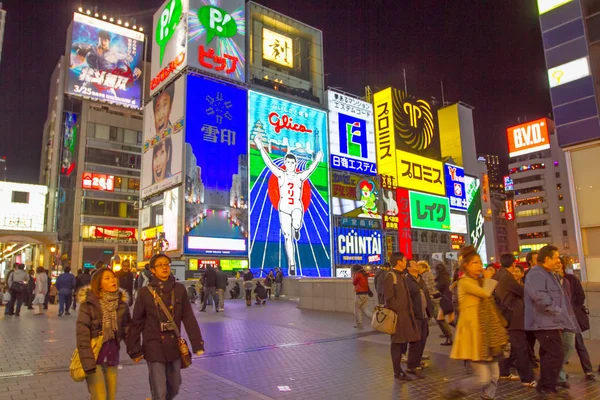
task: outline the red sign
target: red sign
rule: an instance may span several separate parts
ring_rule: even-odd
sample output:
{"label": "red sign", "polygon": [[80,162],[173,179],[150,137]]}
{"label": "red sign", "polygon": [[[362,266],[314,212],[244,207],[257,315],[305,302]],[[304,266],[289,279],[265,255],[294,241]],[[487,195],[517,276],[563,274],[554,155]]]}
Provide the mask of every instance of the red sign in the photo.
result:
{"label": "red sign", "polygon": [[399,188],[396,191],[396,197],[398,208],[398,220],[399,242],[399,250],[408,258],[412,258],[412,237],[410,217],[410,204],[408,190]]}
{"label": "red sign", "polygon": [[464,236],[455,234],[453,234],[449,237],[451,237],[451,242],[452,246],[451,246],[453,250],[457,250],[461,248],[465,243],[465,239]]}
{"label": "red sign", "polygon": [[507,220],[510,221],[514,220],[515,217],[513,204],[513,200],[506,200],[505,203],[505,208],[506,212],[505,215]]}
{"label": "red sign", "polygon": [[293,119],[287,115],[280,116],[277,112],[271,112],[269,115],[269,123],[275,127],[275,132],[279,134],[282,129],[288,129],[292,131],[300,132],[305,133],[312,133],[312,130],[309,130],[304,124],[293,123]]}
{"label": "red sign", "polygon": [[151,80],[150,88],[153,90],[161,83],[167,79],[173,72],[177,70],[178,67],[182,65],[185,60],[185,52],[182,52],[172,61],[163,69],[158,73],[156,77]]}
{"label": "red sign", "polygon": [[[202,44],[198,48],[198,60],[201,66],[208,69],[213,69],[218,72],[225,71],[226,74],[230,74],[236,71],[239,58],[235,56],[224,53],[223,52],[222,56],[215,54],[215,50],[213,48],[209,48],[207,52]],[[207,62],[206,60],[212,60],[211,62]]]}
{"label": "red sign", "polygon": [[94,233],[94,237],[99,238],[105,238],[126,240],[130,239],[136,241],[137,241],[137,228],[110,227],[96,226]]}
{"label": "red sign", "polygon": [[82,189],[88,189],[104,191],[114,191],[114,176],[110,175],[92,173],[84,172],[82,179]]}
{"label": "red sign", "polygon": [[537,151],[545,150],[550,148],[550,144],[549,129],[548,125],[551,121],[546,118],[542,118],[537,120],[532,121],[519,125],[507,128],[507,136],[509,152],[510,157],[514,157]]}

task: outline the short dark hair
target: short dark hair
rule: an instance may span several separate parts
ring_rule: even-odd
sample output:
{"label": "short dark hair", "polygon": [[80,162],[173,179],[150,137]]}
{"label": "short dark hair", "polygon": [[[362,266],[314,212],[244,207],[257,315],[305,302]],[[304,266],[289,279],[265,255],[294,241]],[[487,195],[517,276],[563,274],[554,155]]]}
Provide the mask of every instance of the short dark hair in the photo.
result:
{"label": "short dark hair", "polygon": [[150,269],[154,269],[155,268],[154,266],[156,262],[159,258],[166,258],[171,264],[171,258],[166,255],[167,254],[159,253],[161,254],[157,254],[153,255],[148,264]]}
{"label": "short dark hair", "polygon": [[357,264],[356,264],[352,266],[352,272],[356,273],[357,272],[361,269],[362,269],[362,266]]}
{"label": "short dark hair", "polygon": [[19,264],[17,264],[19,270],[23,270],[25,269],[25,265],[21,263]]}
{"label": "short dark hair", "polygon": [[297,158],[294,154],[290,153],[287,153],[284,157],[284,161],[288,159],[289,158],[290,158],[297,162]]}
{"label": "short dark hair", "polygon": [[405,259],[406,258],[403,252],[393,252],[390,257],[390,263],[392,268],[396,266],[398,261],[401,261]]}
{"label": "short dark hair", "polygon": [[509,253],[504,253],[506,254],[502,254],[500,258],[500,263],[503,268],[508,268],[512,266],[515,261],[515,257],[513,254]]}
{"label": "short dark hair", "polygon": [[514,266],[522,271],[520,272],[524,272],[524,267],[520,264],[517,264]]}
{"label": "short dark hair", "polygon": [[543,247],[539,250],[537,263],[541,265],[545,262],[546,258],[552,258],[554,252],[558,252],[558,248],[552,245],[548,245]]}
{"label": "short dark hair", "polygon": [[37,266],[36,273],[40,274],[38,273],[44,273],[45,271],[44,267],[40,266],[38,268]]}
{"label": "short dark hair", "polygon": [[70,266],[66,266],[65,268],[64,266],[64,273],[69,273],[71,272],[71,268]]}
{"label": "short dark hair", "polygon": [[537,254],[539,255],[540,254],[536,251],[531,251],[527,253],[526,257],[526,261],[529,266],[531,266],[532,260],[533,260],[533,256]]}
{"label": "short dark hair", "polygon": [[159,97],[165,94],[169,96],[169,102],[170,106],[172,106],[174,98],[175,92],[175,87],[174,83],[171,83],[162,91],[154,98],[153,103],[152,110],[155,111],[155,107],[158,101]]}
{"label": "short dark hair", "polygon": [[83,273],[83,269],[79,269],[77,272],[78,275],[82,273]]}
{"label": "short dark hair", "polygon": [[91,290],[96,296],[100,297],[101,295],[101,282],[104,274],[106,273],[110,273],[116,276],[114,272],[110,269],[105,267],[99,269],[93,274],[90,282]]}
{"label": "short dark hair", "polygon": [[386,262],[381,266],[383,267],[390,268],[391,266],[392,265],[388,262]]}
{"label": "short dark hair", "polygon": [[111,38],[111,36],[109,32],[104,30],[102,30],[98,33],[98,37],[103,39],[107,39],[110,40]]}

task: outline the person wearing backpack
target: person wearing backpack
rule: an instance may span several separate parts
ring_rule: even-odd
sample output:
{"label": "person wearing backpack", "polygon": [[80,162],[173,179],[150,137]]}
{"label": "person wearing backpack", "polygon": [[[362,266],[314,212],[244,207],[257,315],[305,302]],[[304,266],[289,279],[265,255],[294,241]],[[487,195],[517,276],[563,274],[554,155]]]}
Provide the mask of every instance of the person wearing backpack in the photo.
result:
{"label": "person wearing backpack", "polygon": [[28,273],[25,270],[25,264],[17,264],[17,269],[9,276],[7,281],[11,297],[11,301],[7,307],[8,311],[7,315],[12,315],[19,316],[28,285],[29,277]]}

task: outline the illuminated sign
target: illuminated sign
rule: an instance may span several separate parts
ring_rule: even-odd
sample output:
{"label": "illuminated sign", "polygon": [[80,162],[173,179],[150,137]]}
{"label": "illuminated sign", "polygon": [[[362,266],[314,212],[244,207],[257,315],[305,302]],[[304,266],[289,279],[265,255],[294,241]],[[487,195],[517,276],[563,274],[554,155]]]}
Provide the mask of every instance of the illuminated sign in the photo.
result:
{"label": "illuminated sign", "polygon": [[185,127],[184,113],[185,109],[185,90],[186,78],[182,77],[166,87],[144,107],[144,140],[142,151],[141,198],[147,198],[176,186],[182,182],[183,139]]}
{"label": "illuminated sign", "polygon": [[335,262],[337,265],[346,264],[382,264],[382,240],[380,231],[363,229],[343,228],[335,228],[334,236],[336,243],[336,248]]}
{"label": "illuminated sign", "polygon": [[108,102],[114,104],[138,109],[142,107],[143,65],[144,42],[145,38],[144,34],[133,30],[82,14],[74,13],[73,19],[71,43],[67,76],[66,92],[73,95]]}
{"label": "illuminated sign", "polygon": [[465,176],[465,184],[467,192],[468,213],[469,231],[470,242],[475,248],[483,259],[482,253],[485,252],[484,223],[485,222],[482,210],[481,191],[481,185],[480,180],[469,176]]}
{"label": "illuminated sign", "polygon": [[334,215],[342,215],[350,217],[381,219],[379,208],[379,192],[380,192],[378,180],[374,177],[368,176],[362,176],[340,172],[332,171],[331,177],[332,193],[332,206]]}
{"label": "illuminated sign", "polygon": [[82,188],[87,189],[103,191],[114,191],[114,175],[99,174],[88,172],[84,172],[82,176]]}
{"label": "illuminated sign", "polygon": [[452,250],[458,250],[465,244],[465,240],[463,236],[461,235],[452,234],[451,236],[450,234],[451,240],[451,244]]}
{"label": "illuminated sign", "polygon": [[154,33],[152,43],[151,77],[150,86],[151,95],[157,92],[182,70],[187,66],[187,41],[188,29],[187,24],[188,0],[166,0],[154,15],[153,20]]}
{"label": "illuminated sign", "polygon": [[187,97],[187,120],[185,186],[185,253],[190,254],[247,256],[248,218],[247,111],[247,90],[194,76],[188,76]]}
{"label": "illuminated sign", "polygon": [[504,176],[503,181],[504,179],[504,188],[506,192],[515,190],[514,189],[514,183],[511,177],[509,176]]}
{"label": "illuminated sign", "polygon": [[507,220],[510,221],[514,220],[515,218],[513,203],[513,200],[506,200],[505,203],[505,207],[506,213],[505,215]]}
{"label": "illuminated sign", "polygon": [[381,220],[368,219],[358,218],[340,217],[337,221],[337,225],[343,227],[355,228],[378,229],[382,228]]}
{"label": "illuminated sign", "polygon": [[159,233],[163,232],[163,226],[161,225],[162,226],[151,227],[153,228],[148,228],[143,230],[141,236],[141,240],[145,241],[148,240],[155,239],[157,238]]}
{"label": "illuminated sign", "polygon": [[179,230],[179,219],[180,187],[177,187],[164,192],[163,199],[163,226],[164,236],[168,243],[168,247],[165,251],[175,251],[179,249],[179,239],[180,235]]}
{"label": "illuminated sign", "polygon": [[352,275],[351,268],[336,268],[336,277],[339,278],[351,278]]}
{"label": "illuminated sign", "polygon": [[401,151],[397,151],[398,160],[397,173],[397,186],[435,194],[446,195],[445,189],[444,168],[442,162]]}
{"label": "illuminated sign", "polygon": [[409,191],[405,189],[399,188],[396,191],[396,197],[398,205],[398,232],[399,236],[398,241],[398,250],[404,253],[408,258],[412,257],[412,242],[411,219],[411,211],[410,206]]}
{"label": "illuminated sign", "polygon": [[39,232],[44,231],[44,221],[46,205],[46,198],[48,191],[47,186],[5,182],[0,182],[0,230],[34,231]]}
{"label": "illuminated sign", "polygon": [[449,202],[448,197],[435,196],[423,193],[409,191],[410,207],[411,216],[410,219],[412,228],[443,231],[451,231],[451,226]]}
{"label": "illuminated sign", "polygon": [[450,203],[450,208],[456,210],[465,211],[467,210],[466,191],[464,181],[464,168],[449,164],[444,164],[446,191],[446,195],[449,199]]}
{"label": "illuminated sign", "polygon": [[550,85],[550,89],[570,82],[575,81],[590,75],[590,68],[587,56],[582,58],[578,59],[553,68],[548,70],[548,77]]}
{"label": "illuminated sign", "polygon": [[328,95],[329,115],[331,168],[351,172],[368,175],[377,175],[376,165],[375,138],[373,116],[373,106],[369,103],[350,96],[329,90]]}
{"label": "illuminated sign", "polygon": [[329,183],[327,133],[327,112],[251,91],[249,95],[249,117],[248,124],[250,143],[249,157],[250,199],[250,267],[256,270],[271,265],[281,266],[288,274],[311,276],[331,276]]}
{"label": "illuminated sign", "polygon": [[222,259],[221,261],[220,259],[220,264],[221,268],[225,271],[231,271],[247,269],[249,264],[247,260],[234,260]]}
{"label": "illuminated sign", "polygon": [[75,160],[75,153],[77,134],[77,115],[70,112],[65,112],[65,118],[62,153],[61,158],[61,173],[68,176],[72,173],[76,165]]}
{"label": "illuminated sign", "polygon": [[241,82],[245,82],[245,0],[213,0],[208,4],[203,0],[190,0],[188,19],[188,49],[190,56],[188,62],[189,66],[212,74],[233,79]]}
{"label": "illuminated sign", "polygon": [[377,166],[379,173],[397,179],[396,160],[396,143],[393,125],[392,89],[389,88],[374,94],[374,110],[375,124],[376,144]]}
{"label": "illuminated sign", "polygon": [[95,226],[91,233],[93,238],[104,238],[122,240],[131,240],[137,243],[137,229],[135,228],[109,227],[105,226]]}
{"label": "illuminated sign", "polygon": [[451,231],[457,233],[466,234],[468,233],[467,220],[467,214],[462,214],[451,212],[450,217]]}
{"label": "illuminated sign", "polygon": [[544,118],[507,128],[507,134],[509,153],[509,157],[514,157],[551,148],[550,147],[549,126],[548,128],[549,121],[547,118]]}
{"label": "illuminated sign", "polygon": [[559,7],[572,1],[574,0],[537,0],[539,13],[541,15]]}
{"label": "illuminated sign", "polygon": [[294,66],[293,40],[290,38],[263,27],[263,59],[268,60],[286,67],[291,68]]}

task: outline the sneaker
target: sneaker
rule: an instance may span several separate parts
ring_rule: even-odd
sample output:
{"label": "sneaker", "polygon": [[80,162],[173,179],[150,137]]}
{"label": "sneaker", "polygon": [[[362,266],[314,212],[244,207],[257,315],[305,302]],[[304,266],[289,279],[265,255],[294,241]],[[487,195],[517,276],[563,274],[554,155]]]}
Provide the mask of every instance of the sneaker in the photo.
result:
{"label": "sneaker", "polygon": [[362,329],[363,327],[363,325],[361,324],[355,324],[353,327],[357,329]]}
{"label": "sneaker", "polygon": [[224,312],[224,308],[220,308],[222,309],[219,309],[219,311]]}
{"label": "sneaker", "polygon": [[406,356],[404,354],[401,358],[401,362],[407,363],[406,362],[408,361]]}
{"label": "sneaker", "polygon": [[421,359],[424,361],[427,361],[431,359],[431,356],[427,355],[423,355]]}
{"label": "sneaker", "polygon": [[453,341],[452,338],[448,337],[446,337],[446,341],[440,344],[442,346],[451,346],[453,345]]}
{"label": "sneaker", "polygon": [[419,367],[415,368],[420,371],[425,369],[429,368],[429,364],[424,362],[421,362]]}
{"label": "sneaker", "polygon": [[537,386],[537,381],[533,381],[528,383],[527,382],[523,382],[520,384],[524,387],[531,388],[536,388]]}

